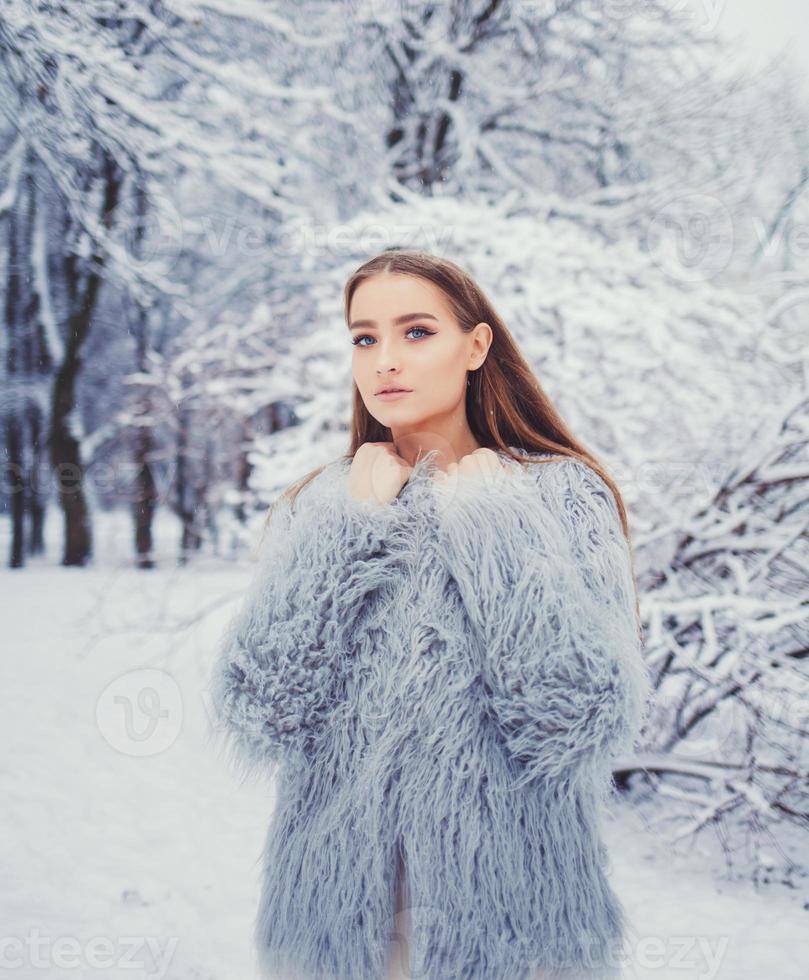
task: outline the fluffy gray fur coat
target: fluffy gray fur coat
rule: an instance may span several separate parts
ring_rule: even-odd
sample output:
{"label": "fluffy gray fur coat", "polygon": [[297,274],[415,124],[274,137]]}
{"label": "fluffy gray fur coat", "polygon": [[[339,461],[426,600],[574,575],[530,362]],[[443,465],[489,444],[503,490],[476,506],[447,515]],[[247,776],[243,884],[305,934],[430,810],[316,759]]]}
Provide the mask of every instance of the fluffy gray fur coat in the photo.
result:
{"label": "fluffy gray fur coat", "polygon": [[502,477],[462,476],[454,488],[434,481],[432,452],[418,461],[398,498],[381,508],[349,497],[347,459],[332,462],[300,493],[293,509],[285,502],[274,514],[253,581],[221,644],[210,688],[228,761],[247,771],[277,769],[277,803],[267,836],[255,937],[260,965],[268,977],[293,975],[303,980],[383,980],[393,925],[397,866],[404,861],[411,928],[410,974],[422,980],[530,980],[540,968],[546,976],[620,977],[629,920],[607,877],[608,854],[599,834],[599,808],[613,789],[611,758],[632,748],[646,716],[649,683],[636,626],[630,559],[613,495],[593,470],[573,459],[526,465],[506,458]]}

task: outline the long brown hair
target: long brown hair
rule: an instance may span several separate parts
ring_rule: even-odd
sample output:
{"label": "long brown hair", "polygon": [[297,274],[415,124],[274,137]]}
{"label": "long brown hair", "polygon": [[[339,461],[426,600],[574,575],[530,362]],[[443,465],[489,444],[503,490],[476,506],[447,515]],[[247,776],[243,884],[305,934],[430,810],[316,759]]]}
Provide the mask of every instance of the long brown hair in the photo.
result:
{"label": "long brown hair", "polygon": [[[634,558],[626,509],[618,487],[599,460],[575,438],[546,393],[536,375],[519,350],[510,332],[483,290],[466,271],[450,260],[416,249],[389,248],[368,260],[353,272],[344,287],[344,318],[348,325],[352,297],[359,285],[379,273],[410,275],[432,283],[441,289],[462,330],[469,333],[480,322],[488,322],[494,335],[485,360],[479,368],[470,372],[466,395],[466,415],[472,432],[481,446],[502,452],[520,463],[543,464],[563,456],[578,459],[596,471],[613,493],[630,554]],[[369,412],[358,389],[354,383],[350,444],[343,458],[350,459],[364,442],[393,442],[391,430],[376,420]],[[324,468],[319,467],[289,486],[282,495],[293,501],[299,491]],[[513,453],[510,446],[530,452],[554,453],[551,459],[529,459]],[[633,580],[638,618],[638,602],[633,560]]]}

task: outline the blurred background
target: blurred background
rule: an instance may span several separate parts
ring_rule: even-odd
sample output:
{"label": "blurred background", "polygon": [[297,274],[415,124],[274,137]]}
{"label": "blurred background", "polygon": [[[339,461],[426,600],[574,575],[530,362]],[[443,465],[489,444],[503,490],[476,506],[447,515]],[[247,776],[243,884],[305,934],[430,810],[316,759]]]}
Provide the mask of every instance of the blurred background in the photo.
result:
{"label": "blurred background", "polygon": [[6,0],[0,6],[0,414],[4,477],[0,489],[3,735],[3,964],[12,976],[250,978],[251,930],[259,883],[258,855],[273,803],[273,780],[242,786],[209,749],[206,686],[220,631],[252,575],[251,555],[268,505],[289,482],[346,450],[352,391],[349,337],[342,316],[342,284],[360,263],[388,246],[419,247],[458,261],[483,285],[573,431],[611,470],[628,504],[655,705],[641,751],[616,765],[617,800],[607,826],[614,880],[635,927],[626,977],[803,979],[809,971],[809,328],[809,83],[809,13],[798,2],[738,0],[328,0],[86,0],[70,3]]}

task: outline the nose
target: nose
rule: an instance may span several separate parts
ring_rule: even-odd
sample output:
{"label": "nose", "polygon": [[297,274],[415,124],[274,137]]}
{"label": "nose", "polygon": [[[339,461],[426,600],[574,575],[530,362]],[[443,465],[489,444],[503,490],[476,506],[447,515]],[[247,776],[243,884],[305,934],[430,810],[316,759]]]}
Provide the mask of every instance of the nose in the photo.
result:
{"label": "nose", "polygon": [[398,374],[398,369],[394,367],[385,367],[387,368],[377,369],[377,374],[378,382],[381,384],[393,382],[396,378]]}

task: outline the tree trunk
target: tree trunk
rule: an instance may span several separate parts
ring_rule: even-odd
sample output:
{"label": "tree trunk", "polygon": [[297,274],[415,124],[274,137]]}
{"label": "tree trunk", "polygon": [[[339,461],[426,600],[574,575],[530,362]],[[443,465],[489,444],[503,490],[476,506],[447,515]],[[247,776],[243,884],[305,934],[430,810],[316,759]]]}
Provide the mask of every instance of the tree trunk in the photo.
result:
{"label": "tree trunk", "polygon": [[22,455],[22,435],[17,415],[11,412],[6,415],[5,433],[8,458],[8,487],[10,499],[11,525],[12,530],[11,541],[11,552],[9,558],[9,567],[18,568],[23,566],[24,546],[24,475]]}
{"label": "tree trunk", "polygon": [[28,552],[31,556],[45,553],[44,533],[44,524],[46,509],[46,498],[38,484],[42,468],[44,419],[38,406],[32,404],[29,408],[29,425],[30,441],[33,451],[33,456],[30,473],[31,477],[26,499],[28,507],[30,530]]}
{"label": "tree trunk", "polygon": [[154,567],[153,537],[152,526],[157,504],[157,491],[152,468],[150,462],[150,457],[153,447],[153,438],[151,428],[139,427],[135,434],[133,455],[136,465],[135,498],[133,504],[133,514],[135,526],[135,546],[138,568],[149,569]]}
{"label": "tree trunk", "polygon": [[191,411],[181,406],[178,413],[176,485],[176,511],[180,519],[182,528],[179,564],[184,565],[192,553],[198,550],[201,542],[196,520],[196,501],[191,454]]}
{"label": "tree trunk", "polygon": [[[133,442],[133,456],[135,464],[135,490],[133,508],[135,547],[137,568],[150,569],[154,567],[153,522],[158,496],[151,461],[151,454],[154,447],[153,429],[144,425],[137,425]],[[147,352],[150,344],[149,315],[147,310],[138,304],[134,331],[137,347],[136,359],[138,371],[146,371]],[[142,246],[144,235],[147,201],[143,186],[137,188],[137,222],[134,251],[138,258],[142,258]],[[138,401],[137,414],[142,419],[149,418],[151,405],[148,393],[143,391]]]}
{"label": "tree trunk", "polygon": [[[89,514],[86,498],[80,445],[72,424],[76,410],[76,389],[81,366],[81,353],[89,332],[97,305],[102,282],[101,273],[106,258],[97,247],[85,271],[76,247],[65,259],[66,280],[71,302],[63,361],[55,375],[48,442],[52,466],[56,477],[60,504],[65,516],[63,566],[85,565],[93,553]],[[102,150],[102,174],[104,179],[103,222],[109,231],[121,188],[122,178],[115,162]]]}

